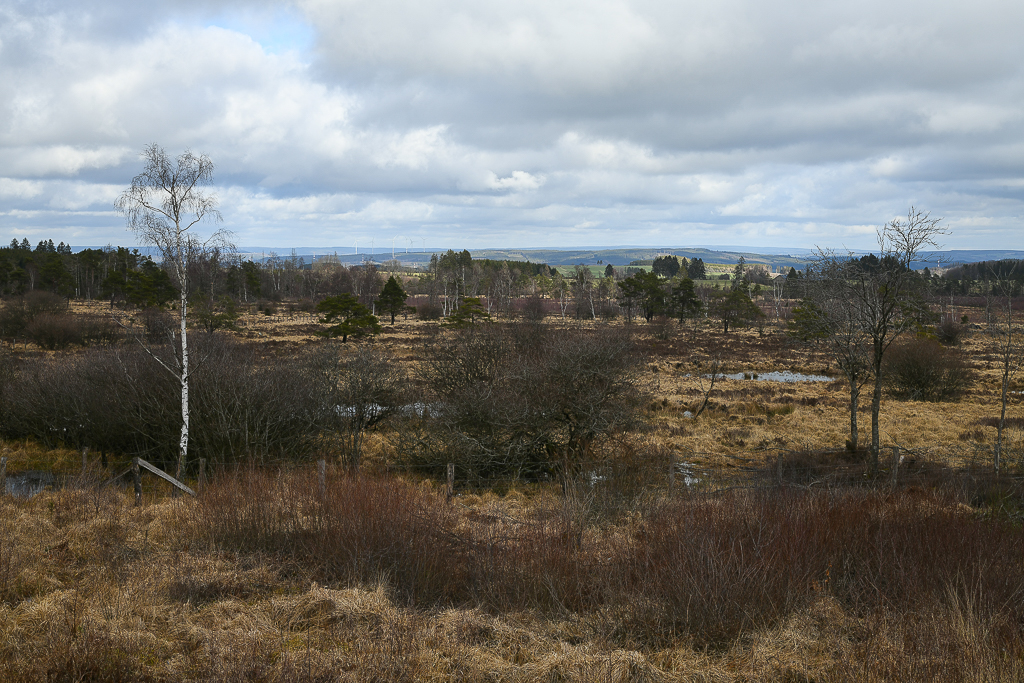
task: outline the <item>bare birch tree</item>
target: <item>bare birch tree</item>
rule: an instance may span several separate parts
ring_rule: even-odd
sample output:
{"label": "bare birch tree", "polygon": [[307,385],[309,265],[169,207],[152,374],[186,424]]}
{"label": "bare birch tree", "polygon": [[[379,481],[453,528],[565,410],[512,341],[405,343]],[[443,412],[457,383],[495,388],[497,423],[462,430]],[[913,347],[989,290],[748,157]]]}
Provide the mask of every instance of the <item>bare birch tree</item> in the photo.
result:
{"label": "bare birch tree", "polygon": [[187,150],[175,159],[170,158],[164,149],[154,143],[143,149],[144,170],[132,179],[131,186],[123,192],[114,207],[125,216],[128,228],[142,242],[153,246],[160,252],[164,267],[169,271],[179,292],[179,331],[176,356],[171,363],[151,354],[180,384],[182,422],[175,471],[176,478],[181,477],[187,454],[189,439],[189,395],[190,365],[187,338],[187,318],[191,286],[191,267],[213,252],[233,249],[228,231],[219,228],[203,240],[194,230],[204,220],[220,221],[216,196],[202,190],[212,182],[214,165],[209,157]]}

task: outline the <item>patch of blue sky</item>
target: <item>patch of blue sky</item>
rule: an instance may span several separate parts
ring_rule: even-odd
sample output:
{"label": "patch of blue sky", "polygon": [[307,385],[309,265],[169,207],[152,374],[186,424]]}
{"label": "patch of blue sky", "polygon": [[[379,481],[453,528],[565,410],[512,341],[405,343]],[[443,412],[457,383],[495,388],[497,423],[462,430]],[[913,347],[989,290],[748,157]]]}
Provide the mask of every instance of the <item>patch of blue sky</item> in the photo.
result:
{"label": "patch of blue sky", "polygon": [[261,45],[267,54],[282,54],[290,52],[305,53],[312,49],[315,38],[314,28],[296,11],[284,7],[266,11],[252,10],[226,12],[206,22],[208,26],[214,26],[237,32],[248,36]]}

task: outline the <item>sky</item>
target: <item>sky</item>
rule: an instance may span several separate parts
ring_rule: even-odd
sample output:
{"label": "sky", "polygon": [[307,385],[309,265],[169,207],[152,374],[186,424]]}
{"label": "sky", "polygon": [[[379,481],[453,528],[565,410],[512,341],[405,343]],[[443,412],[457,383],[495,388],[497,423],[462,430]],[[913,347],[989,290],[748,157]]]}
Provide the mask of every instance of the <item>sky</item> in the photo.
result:
{"label": "sky", "polygon": [[948,249],[1024,249],[1024,4],[1017,0],[862,0],[856,3],[825,0],[315,0],[234,2],[227,0],[0,0],[0,241],[53,239],[77,246],[136,243],[113,204],[142,168],[141,150],[154,142],[174,156],[186,149],[211,157],[222,223],[239,246],[378,248],[487,248],[738,245],[869,249],[880,226],[915,206],[943,219]]}

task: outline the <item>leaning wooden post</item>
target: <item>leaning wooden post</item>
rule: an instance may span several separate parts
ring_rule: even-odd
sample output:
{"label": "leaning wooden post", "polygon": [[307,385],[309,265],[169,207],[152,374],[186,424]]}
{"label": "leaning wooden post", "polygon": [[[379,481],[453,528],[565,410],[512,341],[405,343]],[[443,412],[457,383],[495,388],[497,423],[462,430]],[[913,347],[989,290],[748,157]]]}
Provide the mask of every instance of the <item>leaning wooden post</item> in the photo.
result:
{"label": "leaning wooden post", "polygon": [[0,457],[0,496],[6,494],[6,476],[7,458],[7,456]]}
{"label": "leaning wooden post", "polygon": [[83,446],[81,453],[81,463],[82,473],[84,474],[87,468],[87,457],[89,449],[89,446]]}
{"label": "leaning wooden post", "polygon": [[447,477],[446,496],[446,500],[451,501],[454,493],[454,483],[455,467],[454,463],[447,463]]}
{"label": "leaning wooden post", "polygon": [[326,491],[326,462],[323,458],[318,461],[318,479],[320,496],[323,497]]}
{"label": "leaning wooden post", "polygon": [[899,446],[892,446],[892,465],[891,472],[892,476],[891,481],[891,485],[894,489],[897,484],[900,459]]}
{"label": "leaning wooden post", "polygon": [[137,457],[132,459],[132,465],[131,469],[132,473],[135,496],[135,506],[139,506],[141,502],[142,491],[139,458]]}
{"label": "leaning wooden post", "polygon": [[199,467],[197,483],[198,489],[201,491],[205,489],[206,485],[206,460],[203,458],[199,458]]}

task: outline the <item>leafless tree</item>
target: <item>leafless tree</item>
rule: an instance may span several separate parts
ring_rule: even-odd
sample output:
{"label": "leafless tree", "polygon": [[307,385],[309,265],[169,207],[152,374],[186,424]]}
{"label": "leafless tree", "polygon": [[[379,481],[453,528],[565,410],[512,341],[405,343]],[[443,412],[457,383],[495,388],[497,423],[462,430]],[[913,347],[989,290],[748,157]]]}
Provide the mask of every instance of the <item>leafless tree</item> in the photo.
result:
{"label": "leafless tree", "polygon": [[910,267],[925,247],[940,248],[935,239],[948,233],[940,224],[942,219],[932,219],[927,212],[911,207],[906,219],[894,219],[877,231],[878,254],[872,259],[856,259],[852,256],[826,256],[820,265],[834,275],[835,286],[844,288],[842,296],[848,303],[852,319],[870,344],[870,369],[874,379],[872,398],[872,437],[870,466],[872,473],[877,473],[880,442],[879,420],[883,383],[883,360],[888,349],[905,332],[919,323],[924,309],[914,290],[919,278]]}
{"label": "leafless tree", "polygon": [[1022,351],[1022,341],[1020,335],[1013,325],[1013,297],[1017,285],[1011,278],[1012,273],[1008,273],[1003,277],[996,277],[995,289],[999,296],[998,306],[1001,319],[994,329],[999,338],[999,358],[1001,369],[1000,417],[997,426],[997,440],[994,453],[994,470],[997,476],[1001,470],[1003,451],[1003,437],[1010,382],[1019,369]]}
{"label": "leafless tree", "polygon": [[588,311],[591,319],[597,318],[594,305],[595,279],[590,269],[583,265],[576,265],[571,280],[571,288],[575,306],[576,318],[583,318]]}
{"label": "leafless tree", "polygon": [[578,468],[580,464],[591,460],[597,444],[635,419],[648,394],[642,370],[643,359],[629,333],[615,328],[547,330],[528,324],[517,323],[454,331],[437,339],[427,350],[427,356],[420,370],[420,379],[429,392],[436,432],[423,465],[435,467],[446,459],[465,469],[468,476],[543,476]]}
{"label": "leafless tree", "polygon": [[830,251],[819,250],[817,257],[807,270],[808,294],[796,313],[794,324],[803,338],[823,342],[829,354],[847,379],[850,393],[850,428],[849,447],[856,452],[858,445],[858,415],[860,391],[871,375],[872,344],[868,331],[862,324],[850,302],[847,277],[848,263]]}
{"label": "leafless tree", "polygon": [[782,304],[785,298],[785,279],[781,277],[775,277],[771,283],[771,296],[775,317],[775,322],[778,323],[781,318]]}
{"label": "leafless tree", "polygon": [[180,477],[187,456],[189,437],[189,396],[190,366],[187,336],[187,316],[191,291],[193,266],[220,252],[233,250],[229,232],[221,229],[215,231],[204,239],[197,234],[196,227],[205,220],[219,221],[216,196],[202,190],[212,182],[214,165],[208,156],[186,151],[173,160],[158,144],[150,144],[143,151],[144,168],[115,203],[115,208],[125,216],[128,228],[139,240],[157,248],[179,291],[179,324],[178,353],[171,363],[156,355],[152,356],[180,383],[181,401],[181,427],[175,476]]}
{"label": "leafless tree", "polygon": [[552,280],[552,298],[556,298],[558,301],[562,319],[564,320],[569,301],[569,297],[570,289],[569,284],[560,273],[556,273]]}
{"label": "leafless tree", "polygon": [[717,354],[709,359],[697,359],[694,363],[694,371],[693,375],[698,391],[702,395],[701,403],[693,415],[694,419],[699,417],[709,404],[711,394],[718,379],[722,377],[720,373],[722,364],[721,355]]}
{"label": "leafless tree", "polygon": [[346,465],[351,473],[357,472],[361,461],[363,439],[366,432],[401,410],[403,406],[407,379],[398,362],[384,351],[362,346],[352,353],[335,343],[326,343],[308,352],[303,365],[312,391],[318,415],[316,422],[341,438]]}

